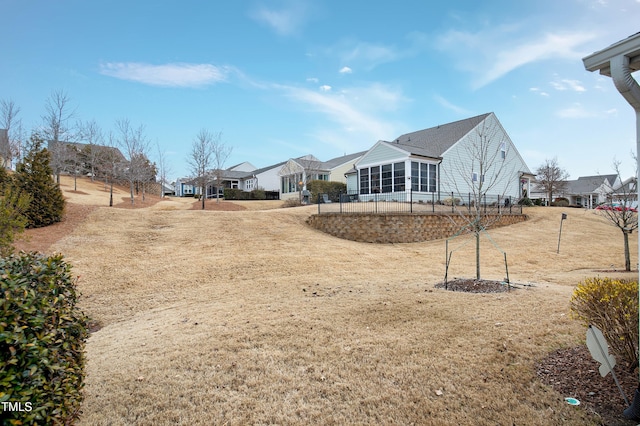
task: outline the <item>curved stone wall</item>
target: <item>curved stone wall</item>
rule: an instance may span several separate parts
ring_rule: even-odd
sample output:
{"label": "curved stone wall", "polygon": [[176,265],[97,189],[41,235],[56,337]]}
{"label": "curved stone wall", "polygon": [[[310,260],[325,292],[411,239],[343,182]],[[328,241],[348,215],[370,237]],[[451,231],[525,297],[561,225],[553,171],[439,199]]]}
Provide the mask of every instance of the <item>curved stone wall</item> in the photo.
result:
{"label": "curved stone wall", "polygon": [[[402,243],[419,242],[447,238],[458,232],[467,222],[466,218],[459,215],[448,215],[437,213],[356,214],[327,213],[313,215],[307,219],[307,223],[314,228],[340,238],[361,242],[380,243]],[[523,214],[506,214],[501,216],[495,215],[486,215],[488,221],[494,222],[491,228],[522,222],[528,218]]]}

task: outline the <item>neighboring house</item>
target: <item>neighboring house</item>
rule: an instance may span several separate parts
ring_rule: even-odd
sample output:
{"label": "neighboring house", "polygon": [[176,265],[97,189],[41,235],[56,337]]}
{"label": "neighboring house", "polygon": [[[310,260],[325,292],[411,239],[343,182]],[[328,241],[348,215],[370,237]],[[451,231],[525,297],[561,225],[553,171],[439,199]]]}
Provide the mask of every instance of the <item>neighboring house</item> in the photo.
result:
{"label": "neighboring house", "polygon": [[194,178],[177,178],[174,184],[174,192],[176,196],[181,197],[191,197],[199,193],[199,189],[197,189],[194,183]]}
{"label": "neighboring house", "polygon": [[[406,200],[441,200],[451,197],[451,191],[462,200],[466,200],[472,185],[480,179],[484,180],[485,176],[494,176],[500,170],[499,178],[490,194],[508,198],[514,202],[529,193],[533,175],[493,112],[482,115],[402,135],[392,141],[379,141],[355,162],[354,168],[347,173],[347,185],[349,193],[357,193],[361,199],[367,199],[377,193],[399,193],[397,198]],[[489,155],[495,156],[484,165],[485,169],[480,174],[471,152],[480,139],[484,139]]]}
{"label": "neighboring house", "polygon": [[[262,168],[257,169],[250,162],[244,162],[224,170],[221,177],[220,191],[222,192],[224,188],[231,188],[238,189],[249,192],[255,189],[260,189],[270,192],[279,192],[280,181],[279,172],[286,162],[282,162]],[[181,197],[199,195],[200,190],[195,183],[195,178],[181,178],[176,180],[175,187],[175,195]],[[214,171],[210,171],[211,177],[210,184],[207,189],[207,197],[214,198],[216,193],[216,179]]]}
{"label": "neighboring house", "polygon": [[282,199],[294,198],[300,196],[300,191],[307,190],[307,183],[313,180],[320,180],[347,183],[347,177],[344,175],[352,168],[354,164],[366,151],[334,158],[325,162],[321,161],[311,154],[293,159],[288,160],[282,168],[279,173],[281,180],[280,190]]}
{"label": "neighboring house", "polygon": [[51,161],[54,172],[67,173],[73,174],[77,173],[88,176],[95,174],[95,178],[113,172],[112,168],[117,164],[119,169],[123,169],[128,162],[120,150],[116,147],[95,144],[75,143],[77,142],[47,141],[47,148],[52,155]]}
{"label": "neighboring house", "polygon": [[637,206],[637,198],[638,194],[637,183],[637,177],[631,177],[613,187],[613,189],[609,196],[610,201],[623,203],[630,202]]}
{"label": "neighboring house", "polygon": [[601,175],[580,177],[576,180],[568,180],[563,196],[569,200],[569,204],[589,208],[594,208],[599,204],[606,202],[609,195],[613,192],[613,188],[620,185],[620,180],[615,173],[610,175]]}

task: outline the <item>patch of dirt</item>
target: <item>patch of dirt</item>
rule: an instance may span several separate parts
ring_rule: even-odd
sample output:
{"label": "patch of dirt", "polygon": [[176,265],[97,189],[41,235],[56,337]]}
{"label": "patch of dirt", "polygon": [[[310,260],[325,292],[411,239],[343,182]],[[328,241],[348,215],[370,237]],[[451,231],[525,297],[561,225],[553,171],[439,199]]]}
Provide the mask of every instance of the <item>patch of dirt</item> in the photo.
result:
{"label": "patch of dirt", "polygon": [[72,232],[79,224],[83,222],[90,213],[99,208],[98,206],[94,206],[66,203],[65,208],[64,217],[62,221],[45,227],[25,230],[24,235],[17,237],[20,238],[14,245],[17,251],[21,250],[26,252],[35,251],[46,252],[51,245]]}
{"label": "patch of dirt", "polygon": [[[601,425],[612,426],[629,426],[638,424],[639,422],[627,420],[623,417],[623,412],[627,407],[622,396],[611,375],[603,377],[599,374],[599,363],[592,358],[586,346],[580,346],[572,348],[559,350],[551,353],[536,366],[536,373],[539,379],[564,397],[570,397],[578,399],[582,408],[598,416],[601,420]],[[617,367],[615,369],[616,375],[630,403],[632,402],[638,383],[636,373]]]}
{"label": "patch of dirt", "polygon": [[506,284],[500,281],[488,280],[482,280],[458,278],[451,281],[439,283],[434,286],[437,288],[443,288],[447,290],[454,291],[474,293],[497,293],[506,292],[515,289],[515,287],[506,285]]}

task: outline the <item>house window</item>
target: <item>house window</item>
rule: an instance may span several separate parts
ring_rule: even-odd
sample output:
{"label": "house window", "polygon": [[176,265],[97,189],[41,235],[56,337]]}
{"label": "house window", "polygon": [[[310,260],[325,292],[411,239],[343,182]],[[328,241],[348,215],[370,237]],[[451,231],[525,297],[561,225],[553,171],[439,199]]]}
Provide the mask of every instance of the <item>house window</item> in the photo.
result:
{"label": "house window", "polygon": [[296,175],[283,176],[281,179],[281,184],[282,193],[292,193],[298,191],[298,183],[302,178],[301,174],[294,174]]}
{"label": "house window", "polygon": [[380,191],[380,166],[375,166],[377,167],[371,167],[370,169],[371,189],[371,193],[379,193]]}
{"label": "house window", "polygon": [[381,193],[401,192],[406,190],[405,181],[405,162],[399,162],[392,164],[388,164],[366,168],[359,169],[360,177],[360,194]]}
{"label": "house window", "polygon": [[364,168],[359,170],[360,174],[360,193],[363,194],[369,194],[369,168]]}
{"label": "house window", "polygon": [[398,192],[405,191],[405,162],[400,162],[393,165],[394,183],[394,192]]}
{"label": "house window", "polygon": [[506,144],[504,141],[500,146],[500,154],[502,160],[506,159]]}
{"label": "house window", "polygon": [[393,188],[393,183],[392,164],[387,164],[382,166],[382,192],[387,193],[392,192]]}
{"label": "house window", "polygon": [[[477,182],[478,180],[478,173],[474,172],[472,174],[472,182]],[[480,178],[483,183],[484,181],[485,176],[481,175]]]}
{"label": "house window", "polygon": [[428,192],[436,192],[437,184],[437,165],[428,163],[412,162],[411,165],[411,183],[413,191]]}

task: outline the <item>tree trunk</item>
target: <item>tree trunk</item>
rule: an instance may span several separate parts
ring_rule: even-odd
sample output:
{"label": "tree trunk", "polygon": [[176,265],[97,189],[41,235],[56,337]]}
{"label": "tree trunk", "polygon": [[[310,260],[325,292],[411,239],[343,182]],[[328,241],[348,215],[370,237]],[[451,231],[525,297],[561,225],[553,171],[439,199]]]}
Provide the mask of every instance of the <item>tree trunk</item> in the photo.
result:
{"label": "tree trunk", "polygon": [[134,182],[132,181],[130,181],[130,192],[131,204],[134,205]]}
{"label": "tree trunk", "polygon": [[631,271],[630,251],[629,248],[629,232],[627,232],[623,230],[624,242],[625,265],[625,271]]}
{"label": "tree trunk", "polygon": [[475,235],[476,239],[476,279],[479,280],[481,279],[480,266],[480,231],[476,231]]}
{"label": "tree trunk", "polygon": [[113,180],[111,180],[110,185],[110,197],[109,206],[112,207],[113,205]]}
{"label": "tree trunk", "polygon": [[206,193],[206,186],[202,186],[201,191],[202,209],[203,210],[205,209],[205,205]]}

